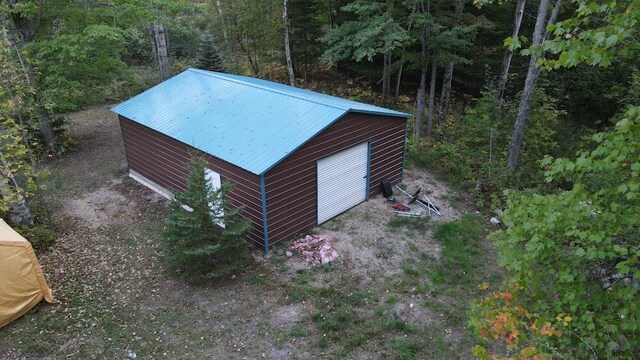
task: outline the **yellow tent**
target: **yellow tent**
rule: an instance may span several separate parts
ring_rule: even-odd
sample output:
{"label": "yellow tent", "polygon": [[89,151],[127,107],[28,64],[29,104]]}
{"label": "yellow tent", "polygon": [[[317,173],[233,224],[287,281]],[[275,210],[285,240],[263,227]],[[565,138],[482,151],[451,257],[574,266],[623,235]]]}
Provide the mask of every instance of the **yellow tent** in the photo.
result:
{"label": "yellow tent", "polygon": [[37,305],[43,298],[50,304],[53,300],[52,294],[46,282],[42,271],[32,247],[28,241],[10,227],[4,220],[0,218],[0,329],[23,315]]}

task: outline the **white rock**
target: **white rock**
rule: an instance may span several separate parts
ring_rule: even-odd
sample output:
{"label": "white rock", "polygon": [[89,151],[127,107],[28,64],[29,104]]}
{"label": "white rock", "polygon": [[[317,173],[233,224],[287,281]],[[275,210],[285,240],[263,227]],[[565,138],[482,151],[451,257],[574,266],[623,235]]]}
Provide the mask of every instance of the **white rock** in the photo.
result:
{"label": "white rock", "polygon": [[492,217],[490,220],[491,223],[495,225],[497,225],[501,223],[500,220],[499,221],[496,217]]}
{"label": "white rock", "polygon": [[290,251],[286,251],[285,254],[287,258],[289,258],[293,256],[293,253]]}

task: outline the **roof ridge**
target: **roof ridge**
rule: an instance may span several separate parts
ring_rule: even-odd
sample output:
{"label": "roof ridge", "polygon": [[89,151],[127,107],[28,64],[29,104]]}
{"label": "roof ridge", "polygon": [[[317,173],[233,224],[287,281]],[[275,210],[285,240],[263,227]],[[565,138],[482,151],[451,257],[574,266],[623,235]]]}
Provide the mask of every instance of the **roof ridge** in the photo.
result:
{"label": "roof ridge", "polygon": [[[243,85],[252,87],[263,90],[298,99],[333,108],[340,110],[347,111],[351,111],[354,109],[350,107],[342,107],[337,105],[333,105],[322,102],[305,97],[300,95],[296,95],[271,88],[254,84],[247,82],[235,79],[228,78],[223,75],[218,74],[210,71],[192,68],[188,68],[187,71],[192,71],[204,75],[213,77],[230,82],[239,83]],[[306,89],[300,88],[295,89],[310,91]],[[275,83],[280,85],[287,86],[286,84]],[[243,76],[241,75],[229,74],[235,76]],[[331,96],[333,95],[322,94],[327,96]],[[258,79],[261,80],[266,81],[268,80]]]}

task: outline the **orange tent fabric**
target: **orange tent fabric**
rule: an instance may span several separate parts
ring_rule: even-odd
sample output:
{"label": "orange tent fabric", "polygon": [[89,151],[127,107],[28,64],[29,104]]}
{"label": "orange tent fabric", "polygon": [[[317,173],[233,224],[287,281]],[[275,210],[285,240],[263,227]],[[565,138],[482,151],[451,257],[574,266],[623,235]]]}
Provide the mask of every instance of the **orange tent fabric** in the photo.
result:
{"label": "orange tent fabric", "polygon": [[30,243],[8,225],[0,218],[0,329],[25,314],[39,303],[43,298],[49,303],[53,302],[52,293],[45,280],[43,273]]}

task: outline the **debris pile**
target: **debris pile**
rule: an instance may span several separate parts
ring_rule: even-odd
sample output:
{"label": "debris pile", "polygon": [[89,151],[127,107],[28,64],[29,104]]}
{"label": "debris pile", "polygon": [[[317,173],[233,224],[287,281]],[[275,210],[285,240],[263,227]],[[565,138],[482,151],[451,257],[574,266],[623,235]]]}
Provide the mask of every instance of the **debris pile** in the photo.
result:
{"label": "debris pile", "polygon": [[291,248],[297,252],[304,260],[312,264],[327,264],[335,260],[338,256],[337,252],[332,248],[333,236],[326,234],[321,234],[317,235],[308,235],[303,238],[296,240],[293,244]]}

